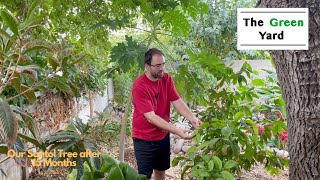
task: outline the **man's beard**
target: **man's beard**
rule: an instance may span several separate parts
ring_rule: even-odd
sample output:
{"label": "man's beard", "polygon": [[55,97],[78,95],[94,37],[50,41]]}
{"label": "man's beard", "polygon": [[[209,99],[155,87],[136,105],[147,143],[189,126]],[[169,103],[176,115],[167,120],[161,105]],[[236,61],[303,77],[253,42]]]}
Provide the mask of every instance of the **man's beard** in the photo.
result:
{"label": "man's beard", "polygon": [[162,71],[155,73],[151,73],[152,77],[156,79],[159,79],[163,77],[163,71]]}

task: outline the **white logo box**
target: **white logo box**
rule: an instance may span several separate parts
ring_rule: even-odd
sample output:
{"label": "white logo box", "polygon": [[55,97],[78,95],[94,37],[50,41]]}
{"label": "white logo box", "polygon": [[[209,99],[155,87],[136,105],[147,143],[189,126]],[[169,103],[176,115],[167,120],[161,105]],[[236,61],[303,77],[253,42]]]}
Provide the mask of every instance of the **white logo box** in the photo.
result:
{"label": "white logo box", "polygon": [[309,24],[308,19],[308,8],[237,8],[237,46],[238,50],[308,50],[308,29]]}

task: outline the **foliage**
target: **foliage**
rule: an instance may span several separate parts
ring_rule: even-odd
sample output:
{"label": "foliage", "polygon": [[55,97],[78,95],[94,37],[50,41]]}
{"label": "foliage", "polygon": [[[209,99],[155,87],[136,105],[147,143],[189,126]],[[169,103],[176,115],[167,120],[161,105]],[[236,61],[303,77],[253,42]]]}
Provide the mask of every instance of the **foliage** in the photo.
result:
{"label": "foliage", "polygon": [[[36,130],[36,125],[30,128],[30,122],[34,121],[32,118],[21,110],[17,111],[13,110],[8,104],[15,105],[16,108],[28,103],[31,104],[36,101],[36,92],[45,92],[54,90],[62,92],[68,95],[79,96],[83,90],[100,91],[106,84],[106,80],[100,80],[100,73],[94,67],[93,60],[93,56],[88,53],[83,53],[73,47],[70,42],[63,41],[57,42],[51,42],[50,39],[43,37],[43,32],[47,27],[45,25],[46,21],[43,15],[40,15],[39,8],[39,1],[33,1],[22,16],[17,17],[5,8],[7,6],[1,6],[0,17],[0,86],[0,95],[2,108],[0,109],[1,119],[4,124],[2,124],[4,133],[2,137],[8,141],[9,145],[13,144],[17,136],[17,122],[27,123],[21,127],[28,127],[35,139],[39,139]],[[86,63],[78,64],[84,60]]]}
{"label": "foliage", "polygon": [[[260,80],[256,79],[252,81],[253,86],[249,84],[248,78],[252,77],[253,70],[249,64],[245,63],[239,72],[234,72],[230,67],[226,67],[224,63],[216,56],[202,52],[195,54],[189,54],[191,62],[198,64],[208,73],[211,74],[215,82],[211,87],[205,86],[206,81],[193,75],[193,72],[185,71],[186,75],[179,78],[188,83],[190,88],[190,94],[196,92],[195,88],[203,86],[206,87],[206,94],[201,97],[193,98],[196,102],[206,106],[204,110],[198,113],[204,123],[201,126],[193,140],[197,144],[188,150],[186,157],[180,157],[174,160],[175,165],[181,160],[183,167],[183,173],[181,176],[183,179],[185,171],[190,170],[190,177],[198,179],[210,179],[214,178],[233,179],[233,173],[237,172],[240,176],[240,169],[249,170],[255,162],[266,163],[266,167],[272,174],[276,174],[281,169],[288,163],[286,159],[278,158],[275,153],[265,149],[266,145],[270,142],[272,138],[286,129],[286,124],[281,121],[261,120],[261,122],[254,122],[252,117],[254,113],[259,111],[262,106],[256,103],[255,99],[259,98],[257,91],[268,88],[262,85]],[[269,106],[276,107],[283,107],[279,100],[268,102]],[[258,127],[257,123],[265,123],[263,133]],[[197,85],[190,86],[196,81]],[[277,98],[281,97],[276,95]]]}
{"label": "foliage", "polygon": [[[284,104],[278,88],[268,80],[255,79],[250,82],[259,88],[249,86],[247,77],[251,77],[252,69],[248,64],[244,64],[240,71],[235,73],[220,60],[227,58],[265,58],[269,55],[259,52],[240,52],[235,49],[235,7],[250,6],[242,1],[226,1],[220,0],[204,2],[195,0],[172,0],[158,1],[132,0],[90,1],[86,0],[70,1],[44,1],[40,6],[40,1],[11,1],[5,0],[0,3],[1,9],[0,44],[1,48],[0,85],[0,118],[2,137],[7,139],[12,148],[23,151],[24,149],[21,138],[44,151],[50,145],[51,149],[57,148],[72,152],[80,152],[87,148],[97,151],[95,145],[105,133],[95,134],[99,132],[105,132],[106,125],[115,126],[104,121],[102,126],[93,127],[80,121],[73,122],[65,129],[45,138],[43,143],[39,138],[33,125],[35,121],[28,115],[19,113],[12,107],[8,108],[8,104],[21,106],[27,102],[32,103],[36,100],[35,91],[57,90],[73,96],[80,96],[83,90],[94,91],[102,91],[106,84],[104,77],[112,77],[114,71],[118,72],[119,88],[127,94],[129,81],[140,73],[137,69],[142,68],[143,53],[151,46],[158,47],[164,51],[173,71],[175,71],[174,61],[178,63],[177,74],[174,78],[179,91],[188,101],[197,105],[205,106],[205,111],[199,113],[204,122],[194,140],[198,146],[190,148],[185,158],[180,158],[173,162],[184,161],[184,172],[191,169],[191,177],[202,179],[209,177],[231,179],[234,172],[240,172],[240,167],[248,170],[256,162],[267,160],[266,167],[275,172],[275,167],[282,168],[287,162],[276,157],[274,153],[264,149],[266,143],[270,143],[270,139],[283,132],[286,127],[285,122],[264,120],[254,121],[253,116],[259,112],[266,112],[272,109],[278,109],[283,112]],[[125,172],[132,170],[104,155],[102,159],[77,159],[77,180],[81,177],[93,178],[107,172],[110,177],[116,171],[120,177],[125,177]],[[125,40],[112,47],[108,37],[111,31],[126,28],[145,31],[139,40],[131,36],[125,36]],[[271,100],[265,105],[256,105],[255,99],[267,95]],[[28,134],[20,134],[15,139],[18,126],[28,129]],[[259,133],[260,124],[264,126],[264,133]],[[126,78],[122,73],[130,73]],[[4,153],[7,147],[2,147]],[[200,157],[199,152],[205,155]],[[98,164],[102,162],[101,169]]]}
{"label": "foliage", "polygon": [[270,55],[264,51],[241,51],[237,50],[236,43],[237,21],[237,8],[245,7],[247,8],[255,6],[256,1],[254,0],[246,1],[248,0],[234,1],[217,0],[213,1],[205,1],[208,6],[208,14],[200,15],[194,20],[190,22],[190,34],[189,39],[194,43],[190,46],[215,54],[222,59],[270,59]]}
{"label": "foliage", "polygon": [[[80,119],[77,118],[76,121],[71,121],[64,131],[59,131],[53,134],[49,135],[44,138],[45,143],[51,144],[50,150],[56,149],[60,149],[64,152],[76,152],[78,155],[81,152],[86,152],[86,150],[90,150],[92,152],[98,152],[98,151],[93,141],[89,135],[88,137],[90,126],[91,125],[82,123]],[[78,169],[77,177],[81,177],[83,172],[83,163],[87,161],[92,173],[96,170],[100,170],[101,166],[100,161],[99,163],[99,158],[95,157],[79,157],[79,156],[74,159],[77,163],[75,169]],[[54,158],[54,161],[64,158],[58,156]]]}
{"label": "foliage", "polygon": [[111,112],[100,112],[102,113],[95,112],[96,114],[97,115],[92,118],[91,117],[87,123],[90,124],[90,128],[88,131],[88,138],[92,140],[94,144],[101,147],[105,147],[107,144],[107,147],[111,147],[118,142],[119,138],[120,128],[120,123],[117,121],[111,118]]}
{"label": "foliage", "polygon": [[125,106],[128,99],[128,97],[123,95],[125,95],[130,94],[133,80],[129,73],[115,73],[114,76],[114,102],[116,103],[115,106],[120,108]]}
{"label": "foliage", "polygon": [[0,120],[1,134],[1,138],[2,140],[6,140],[10,145],[14,143],[17,137],[18,123],[17,119],[14,113],[11,109],[8,103],[0,99]]}
{"label": "foliage", "polygon": [[[74,168],[76,170],[71,173],[69,177],[71,179],[81,179],[79,178],[91,179],[104,178],[104,173],[108,172],[107,177],[111,179],[115,177],[122,179],[144,179],[144,177],[136,173],[131,167],[124,163],[120,163],[117,161],[106,155],[102,155],[101,157],[76,157],[72,160],[75,160],[77,164]],[[81,152],[86,152],[86,150],[90,150],[92,152],[98,152],[98,151],[94,144],[97,144],[91,131],[97,131],[104,134],[104,129],[93,128],[88,124],[82,123],[80,119],[76,119],[76,121],[71,121],[65,130],[52,134],[48,136],[44,139],[45,142],[51,144],[50,149],[61,149],[65,152],[77,152],[78,155]],[[63,157],[55,157],[54,160],[60,159]],[[107,120],[103,121],[103,126],[105,125]],[[71,166],[71,170],[73,169]]]}
{"label": "foliage", "polygon": [[[130,180],[142,180],[147,179],[147,177],[143,175],[139,175],[134,169],[127,164],[122,162],[120,162],[107,155],[102,155],[102,164],[101,171],[99,172],[95,172],[93,176],[92,175],[91,171],[88,164],[84,162],[84,171],[82,176],[81,177],[82,179],[86,179],[91,180],[105,177],[106,175],[108,179]],[[77,170],[75,169],[69,174],[68,175],[68,180],[76,180]],[[107,173],[107,175],[104,174]]]}

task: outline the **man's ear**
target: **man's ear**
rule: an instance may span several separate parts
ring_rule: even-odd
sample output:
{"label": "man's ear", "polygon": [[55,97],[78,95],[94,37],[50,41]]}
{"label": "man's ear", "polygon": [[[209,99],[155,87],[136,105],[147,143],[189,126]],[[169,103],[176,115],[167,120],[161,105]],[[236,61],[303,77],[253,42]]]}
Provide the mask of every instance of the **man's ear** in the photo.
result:
{"label": "man's ear", "polygon": [[149,71],[150,66],[147,65],[149,64],[144,64],[145,68]]}

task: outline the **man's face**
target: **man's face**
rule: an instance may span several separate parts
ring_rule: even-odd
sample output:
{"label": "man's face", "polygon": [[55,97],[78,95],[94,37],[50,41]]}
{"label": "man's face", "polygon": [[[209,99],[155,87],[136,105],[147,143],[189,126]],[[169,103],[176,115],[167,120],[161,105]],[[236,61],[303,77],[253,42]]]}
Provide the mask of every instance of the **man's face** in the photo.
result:
{"label": "man's face", "polygon": [[152,76],[152,77],[156,79],[161,79],[159,78],[163,77],[164,70],[165,66],[165,59],[162,55],[158,55],[156,54],[152,56],[151,64],[150,65],[146,65],[148,66],[148,70]]}

